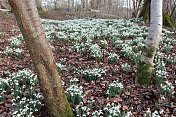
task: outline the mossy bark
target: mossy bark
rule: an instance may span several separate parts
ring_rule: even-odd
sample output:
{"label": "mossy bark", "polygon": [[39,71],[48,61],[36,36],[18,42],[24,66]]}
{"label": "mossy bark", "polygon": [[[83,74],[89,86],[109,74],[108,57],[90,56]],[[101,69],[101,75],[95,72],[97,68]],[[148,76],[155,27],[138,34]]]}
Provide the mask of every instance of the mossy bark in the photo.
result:
{"label": "mossy bark", "polygon": [[35,1],[38,11],[43,11],[42,4],[42,0],[35,0]]}
{"label": "mossy bark", "polygon": [[[140,61],[138,64],[137,69],[137,83],[141,85],[148,84],[152,83],[151,82],[151,77],[153,73],[152,74],[153,68],[153,61],[149,62],[146,62],[149,60],[142,60],[144,61]],[[145,58],[153,58],[154,54],[155,56],[155,51],[156,51],[154,47],[145,48],[147,47],[145,47],[143,51],[143,55],[144,53],[143,57],[143,59],[145,55]]]}
{"label": "mossy bark", "polygon": [[173,20],[167,12],[164,12],[163,15],[163,25],[167,27],[174,28],[176,26]]}
{"label": "mossy bark", "polygon": [[150,84],[151,83],[151,79],[153,66],[148,63],[143,62],[139,62],[138,64],[137,71],[137,83],[140,85]]}
{"label": "mossy bark", "polygon": [[151,82],[151,78],[153,74],[154,60],[155,55],[157,50],[159,46],[160,38],[162,30],[162,1],[160,0],[151,0],[151,18],[150,23],[149,34],[146,40],[145,41],[145,47],[142,53],[141,60],[138,64],[137,69],[137,83],[141,85],[148,84],[152,83]]}
{"label": "mossy bark", "polygon": [[[139,17],[143,17],[143,18],[145,22],[146,24],[146,22],[150,22],[150,8],[151,0],[145,0],[144,3],[143,7],[139,16]],[[163,10],[163,25],[167,27],[174,28],[176,27],[176,23],[175,25],[174,21],[167,12],[168,11]]]}
{"label": "mossy bark", "polygon": [[146,57],[151,58],[154,56],[155,48],[154,47],[150,47],[148,48],[144,47],[144,50],[143,50],[145,54]]}
{"label": "mossy bark", "polygon": [[146,24],[146,22],[150,22],[150,8],[151,0],[144,0],[144,4],[140,14],[139,17],[143,17],[143,18],[145,22]]}

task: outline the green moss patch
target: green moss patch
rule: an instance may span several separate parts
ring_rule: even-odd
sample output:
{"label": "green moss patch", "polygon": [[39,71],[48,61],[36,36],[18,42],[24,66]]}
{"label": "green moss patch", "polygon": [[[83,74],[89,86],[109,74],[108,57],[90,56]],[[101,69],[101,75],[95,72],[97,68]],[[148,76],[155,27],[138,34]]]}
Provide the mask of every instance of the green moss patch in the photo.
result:
{"label": "green moss patch", "polygon": [[163,16],[163,24],[168,27],[173,28],[175,27],[174,21],[173,20],[166,11],[165,13],[164,11]]}
{"label": "green moss patch", "polygon": [[155,48],[150,48],[152,47],[148,48],[146,48],[146,46],[144,50],[147,57],[152,58],[153,54],[155,50]]}
{"label": "green moss patch", "polygon": [[137,83],[141,85],[150,84],[151,82],[152,70],[152,66],[149,64],[143,62],[139,62],[138,64],[137,73]]}

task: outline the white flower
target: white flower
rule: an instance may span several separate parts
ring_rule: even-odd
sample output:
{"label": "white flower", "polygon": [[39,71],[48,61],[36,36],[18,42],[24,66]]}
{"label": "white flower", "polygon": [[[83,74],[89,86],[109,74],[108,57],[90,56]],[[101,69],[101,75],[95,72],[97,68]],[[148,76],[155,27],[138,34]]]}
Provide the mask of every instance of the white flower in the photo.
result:
{"label": "white flower", "polygon": [[160,109],[159,113],[162,114],[164,113],[164,109]]}
{"label": "white flower", "polygon": [[159,113],[157,112],[159,111],[155,111],[152,113],[152,117],[160,117]]}
{"label": "white flower", "polygon": [[151,111],[150,108],[147,108],[147,110],[145,116],[149,115],[150,116],[151,115]]}
{"label": "white flower", "polygon": [[127,113],[125,117],[131,117],[132,116],[132,112],[131,111],[127,112]]}

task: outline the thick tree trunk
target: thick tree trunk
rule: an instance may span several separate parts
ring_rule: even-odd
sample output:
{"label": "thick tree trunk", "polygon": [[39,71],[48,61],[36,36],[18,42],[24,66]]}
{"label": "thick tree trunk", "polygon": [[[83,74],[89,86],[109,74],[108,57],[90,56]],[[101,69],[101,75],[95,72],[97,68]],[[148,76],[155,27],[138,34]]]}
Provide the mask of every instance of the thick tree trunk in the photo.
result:
{"label": "thick tree trunk", "polygon": [[157,50],[159,45],[161,33],[162,31],[162,0],[151,0],[151,19],[149,33],[148,37],[145,42],[145,48],[142,54],[142,58],[138,65],[137,72],[137,82],[141,85],[145,84],[149,84],[151,82],[152,70],[154,66],[154,62],[153,64],[155,53],[156,55],[156,50]]}
{"label": "thick tree trunk", "polygon": [[58,74],[55,61],[51,50],[48,42],[44,33],[44,30],[42,26],[41,21],[38,14],[35,2],[35,0],[9,0],[9,4],[10,4],[16,17],[17,21],[17,22],[24,37],[25,42],[29,51],[31,57],[36,70],[40,85],[41,90],[43,94],[45,103],[48,108],[50,113],[52,117],[72,117],[72,112],[69,104],[66,97],[62,86],[61,85],[61,80]]}

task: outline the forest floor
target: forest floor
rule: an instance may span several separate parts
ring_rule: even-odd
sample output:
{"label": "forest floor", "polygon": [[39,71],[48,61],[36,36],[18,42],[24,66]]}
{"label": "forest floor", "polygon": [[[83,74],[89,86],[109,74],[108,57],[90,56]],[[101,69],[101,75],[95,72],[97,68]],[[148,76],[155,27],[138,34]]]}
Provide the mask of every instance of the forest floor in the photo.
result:
{"label": "forest floor", "polygon": [[[23,47],[25,51],[24,57],[21,59],[14,57],[12,57],[4,56],[0,54],[0,78],[4,78],[9,74],[5,72],[8,71],[12,73],[25,68],[30,68],[28,69],[33,70],[32,61],[28,52],[24,46],[25,46],[23,42]],[[14,15],[12,14],[8,15],[0,14],[0,32],[4,32],[2,33],[4,34],[0,35],[0,51],[3,51],[8,45],[8,40],[12,37],[19,35],[19,28],[17,24],[17,22]],[[63,12],[49,11],[51,12],[44,13],[45,17],[49,19],[58,20],[66,20],[70,19],[71,14],[69,13],[70,14]],[[12,113],[9,110],[9,105],[5,105],[5,103],[0,102],[0,117],[6,117],[6,115],[9,117],[10,117]],[[41,116],[44,117],[49,116],[46,110],[47,110],[45,106],[43,106],[41,110]],[[11,104],[11,96],[10,99],[9,103]],[[7,100],[9,100],[8,97]]]}
{"label": "forest floor", "polygon": [[[125,59],[120,57],[118,64],[109,64],[107,55],[104,57],[102,61],[89,60],[89,56],[83,56],[81,59],[79,55],[80,54],[71,52],[68,49],[72,43],[64,44],[58,41],[54,41],[53,44],[57,51],[54,54],[56,61],[60,61],[62,57],[68,59],[62,64],[67,65],[72,65],[78,68],[80,65],[82,69],[86,69],[88,65],[91,68],[95,67],[100,68],[106,68],[105,80],[99,79],[94,82],[87,82],[82,79],[79,81],[80,85],[84,87],[84,92],[85,96],[83,100],[84,106],[90,103],[86,101],[90,99],[94,100],[92,105],[92,109],[102,108],[108,103],[113,103],[114,101],[121,104],[121,110],[125,112],[131,108],[133,117],[140,117],[144,116],[144,109],[146,112],[149,107],[153,113],[156,110],[164,109],[164,113],[169,116],[172,115],[176,116],[176,94],[171,98],[166,96],[166,98],[162,100],[162,105],[159,104],[161,93],[158,87],[154,85],[146,86],[139,86],[135,84],[136,72],[136,66],[132,64],[134,63],[128,62],[132,66],[126,74],[120,66],[120,65],[125,63]],[[24,42],[21,45],[24,51],[22,57],[20,58],[13,56],[6,56],[0,53],[0,77],[5,78],[11,73],[16,72],[25,68],[28,68],[34,72],[31,59],[28,52],[26,49]],[[12,14],[8,16],[0,16],[0,32],[4,32],[0,36],[0,51],[4,51],[8,44],[8,40],[12,37],[19,35],[19,29],[16,22],[15,18]],[[121,94],[117,95],[112,98],[104,98],[106,97],[104,93],[106,89],[108,83],[116,80],[116,76],[123,85],[124,89]],[[12,102],[11,103],[12,96],[7,95],[5,102],[0,102],[0,116],[11,116],[12,112],[8,110],[10,109]],[[169,75],[169,81],[175,85],[176,77],[176,65],[170,64],[172,65],[166,65],[166,68]],[[59,20],[63,20],[71,18],[63,13],[57,13],[53,12],[48,15],[52,19]],[[69,72],[63,70],[61,73],[62,80],[67,81],[70,74],[75,77],[81,77],[74,73],[74,69],[71,68]],[[41,114],[40,116],[44,117],[48,116],[45,105],[41,109]],[[120,49],[115,49],[111,46],[109,46],[108,51],[112,50],[116,53],[120,53]],[[171,51],[172,55],[176,55],[176,45],[174,45]],[[61,52],[58,48],[62,47],[66,48],[64,52]],[[76,104],[72,104],[73,109],[75,113]],[[160,114],[160,115],[164,117],[164,114]],[[176,86],[174,90],[176,93]],[[174,34],[174,35],[176,39],[176,34]],[[108,42],[109,45],[112,42]],[[66,85],[65,88],[69,86]]]}

